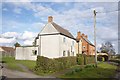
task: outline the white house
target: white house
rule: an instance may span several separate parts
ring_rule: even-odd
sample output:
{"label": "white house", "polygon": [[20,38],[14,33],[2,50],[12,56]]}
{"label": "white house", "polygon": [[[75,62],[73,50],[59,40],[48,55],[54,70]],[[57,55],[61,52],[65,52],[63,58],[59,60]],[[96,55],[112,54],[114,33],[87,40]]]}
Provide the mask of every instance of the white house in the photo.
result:
{"label": "white house", "polygon": [[36,41],[36,45],[40,46],[38,47],[39,51],[38,50],[39,55],[51,58],[56,58],[66,56],[75,56],[76,54],[75,49],[74,45],[75,46],[76,41],[72,34],[67,30],[62,28],[62,27],[57,24],[53,22],[53,17],[51,16],[48,17],[48,22],[42,30],[38,35],[36,40],[34,41]]}
{"label": "white house", "polygon": [[[41,31],[35,39],[35,43],[37,47],[38,45],[38,47],[37,51],[38,55],[43,56],[50,58],[55,58],[67,56],[76,56],[76,52],[75,47],[76,40],[71,33],[67,30],[63,28],[57,24],[53,22],[53,17],[51,16],[48,17],[48,22]],[[16,50],[16,59],[19,59],[20,55],[24,55],[21,53],[17,53],[20,51],[17,52]],[[20,58],[26,59],[28,58],[24,58],[24,56]],[[30,55],[29,54],[27,51],[28,54],[24,54],[26,55]],[[31,50],[30,48],[29,50]],[[31,54],[33,53],[29,53]]]}

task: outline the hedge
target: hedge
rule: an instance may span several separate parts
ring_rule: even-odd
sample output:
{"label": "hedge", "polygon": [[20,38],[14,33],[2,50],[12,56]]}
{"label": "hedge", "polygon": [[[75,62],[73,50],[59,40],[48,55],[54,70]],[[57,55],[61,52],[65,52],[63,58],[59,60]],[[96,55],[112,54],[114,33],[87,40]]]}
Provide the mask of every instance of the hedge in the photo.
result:
{"label": "hedge", "polygon": [[54,72],[68,68],[72,66],[77,65],[76,58],[77,57],[64,57],[52,59],[50,59],[46,57],[41,56],[37,56],[36,66],[35,67],[35,71],[45,73]]}
{"label": "hedge", "polygon": [[91,55],[87,56],[89,55],[85,56],[87,57],[86,61],[88,61],[86,63],[88,64],[95,63],[95,56]]}
{"label": "hedge", "polygon": [[76,59],[76,57],[71,56],[67,57],[55,58],[55,60],[59,62],[60,64],[61,62],[61,66],[62,64],[64,69],[75,65],[77,64]]}
{"label": "hedge", "polygon": [[84,65],[88,64],[95,63],[95,56],[91,55],[79,54],[77,54],[77,64],[79,65],[83,65],[84,63]]}
{"label": "hedge", "polygon": [[37,56],[36,66],[35,67],[35,71],[38,72],[47,73],[54,72],[66,69],[66,68],[70,68],[72,66],[76,65],[80,65],[94,63],[95,61],[95,60],[94,56],[88,56],[80,54],[78,55],[77,53],[77,57],[73,56],[66,57],[62,57],[58,58],[50,59],[46,57],[41,56]]}
{"label": "hedge", "polygon": [[77,54],[77,64],[79,65],[83,65],[84,63],[84,56],[81,54]]}

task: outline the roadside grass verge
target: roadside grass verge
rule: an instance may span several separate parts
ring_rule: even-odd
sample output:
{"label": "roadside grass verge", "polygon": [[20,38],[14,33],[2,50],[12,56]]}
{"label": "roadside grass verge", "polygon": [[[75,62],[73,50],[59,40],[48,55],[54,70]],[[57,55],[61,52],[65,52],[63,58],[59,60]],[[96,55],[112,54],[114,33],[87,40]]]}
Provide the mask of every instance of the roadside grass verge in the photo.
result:
{"label": "roadside grass verge", "polygon": [[6,67],[7,68],[13,70],[23,71],[17,64],[14,58],[15,57],[2,57],[2,61],[3,61]]}
{"label": "roadside grass verge", "polygon": [[34,68],[36,64],[36,61],[26,60],[16,60],[16,62],[25,66],[30,70],[33,71]]}
{"label": "roadside grass verge", "polygon": [[28,69],[32,71],[34,68],[36,64],[36,62],[35,61],[25,60],[15,60],[15,58],[13,57],[2,57],[2,61],[3,61],[6,67],[7,68],[12,70],[25,71],[17,64],[21,64],[28,68]]}
{"label": "roadside grass verge", "polygon": [[94,65],[86,65],[84,68],[78,67],[58,77],[59,78],[109,78],[114,76],[115,75],[115,71],[117,67],[117,66],[102,62],[103,63],[99,63],[97,68],[96,69]]}

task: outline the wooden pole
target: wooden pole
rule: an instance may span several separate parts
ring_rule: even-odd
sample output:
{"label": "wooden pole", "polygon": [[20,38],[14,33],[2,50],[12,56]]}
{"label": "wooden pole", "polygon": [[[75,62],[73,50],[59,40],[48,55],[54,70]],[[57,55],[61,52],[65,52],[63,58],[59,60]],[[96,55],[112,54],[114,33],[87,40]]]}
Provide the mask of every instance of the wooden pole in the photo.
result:
{"label": "wooden pole", "polygon": [[97,58],[96,45],[96,11],[94,9],[94,39],[95,51],[95,65],[97,68]]}
{"label": "wooden pole", "polygon": [[79,40],[78,42],[78,55],[79,53]]}

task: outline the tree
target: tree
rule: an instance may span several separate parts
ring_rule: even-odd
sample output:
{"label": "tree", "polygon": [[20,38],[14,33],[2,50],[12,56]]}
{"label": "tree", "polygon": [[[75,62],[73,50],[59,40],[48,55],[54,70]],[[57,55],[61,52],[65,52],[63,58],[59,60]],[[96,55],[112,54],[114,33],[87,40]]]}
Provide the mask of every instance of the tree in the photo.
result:
{"label": "tree", "polygon": [[31,44],[34,46],[36,46],[36,41],[35,41]]}
{"label": "tree", "polygon": [[13,45],[16,47],[20,47],[21,45],[17,42]]}
{"label": "tree", "polygon": [[100,51],[103,53],[107,53],[109,57],[109,60],[111,56],[114,55],[115,55],[115,50],[111,42],[107,41],[109,42],[105,42],[104,45],[102,42],[102,48],[101,46]]}

